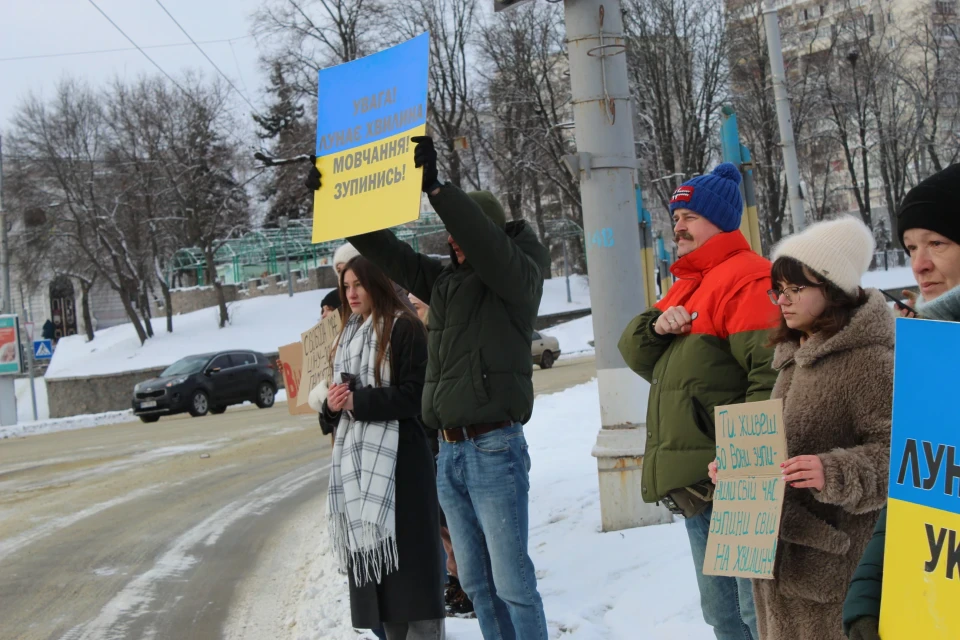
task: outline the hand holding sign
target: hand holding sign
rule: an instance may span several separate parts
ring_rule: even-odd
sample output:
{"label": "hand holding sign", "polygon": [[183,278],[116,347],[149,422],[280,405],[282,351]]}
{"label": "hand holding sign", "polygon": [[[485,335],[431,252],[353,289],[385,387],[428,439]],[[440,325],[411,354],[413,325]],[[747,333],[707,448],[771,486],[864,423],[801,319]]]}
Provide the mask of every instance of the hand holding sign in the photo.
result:
{"label": "hand holding sign", "polygon": [[814,455],[795,456],[781,465],[783,469],[782,473],[784,481],[791,484],[793,488],[812,488],[822,492],[825,485],[825,480],[823,464],[819,457]]}
{"label": "hand holding sign", "polygon": [[423,168],[422,185],[423,192],[429,192],[440,186],[438,181],[437,154],[433,140],[430,136],[417,136],[410,139],[416,146],[414,150],[414,162],[416,168]]}
{"label": "hand holding sign", "polygon": [[322,184],[321,177],[322,177],[320,172],[316,165],[316,156],[311,154],[311,165],[312,165],[307,177],[304,182],[305,186],[312,191],[315,191],[319,190]]}

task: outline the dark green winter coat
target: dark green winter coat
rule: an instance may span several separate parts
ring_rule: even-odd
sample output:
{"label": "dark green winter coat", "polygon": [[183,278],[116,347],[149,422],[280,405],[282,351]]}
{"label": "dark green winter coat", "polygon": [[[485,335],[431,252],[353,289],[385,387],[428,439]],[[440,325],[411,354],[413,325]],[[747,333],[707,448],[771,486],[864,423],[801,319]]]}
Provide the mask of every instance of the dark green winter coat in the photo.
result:
{"label": "dark green winter coat", "polygon": [[453,185],[445,185],[429,200],[466,257],[465,264],[444,267],[439,260],[417,253],[388,230],[353,237],[348,240],[366,257],[382,268],[387,275],[430,306],[428,329],[428,362],[422,405],[424,424],[437,430],[509,420],[526,423],[531,416],[534,398],[532,378],[531,338],[542,295],[544,275],[549,272],[550,256],[526,222],[510,222],[504,227],[497,223],[505,219],[503,209],[492,195],[486,192],[465,193]]}

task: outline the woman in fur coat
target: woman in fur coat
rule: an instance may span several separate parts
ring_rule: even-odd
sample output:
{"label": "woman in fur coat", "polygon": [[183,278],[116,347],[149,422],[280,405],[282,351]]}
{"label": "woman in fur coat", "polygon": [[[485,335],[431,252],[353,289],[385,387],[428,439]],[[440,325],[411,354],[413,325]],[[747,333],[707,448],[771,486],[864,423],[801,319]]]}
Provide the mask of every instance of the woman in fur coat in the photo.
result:
{"label": "woman in fur coat", "polygon": [[[846,589],[886,499],[891,422],[894,331],[894,316],[879,291],[860,289],[859,282],[870,263],[874,247],[872,235],[860,221],[847,217],[811,225],[807,230],[784,240],[774,251],[771,300],[781,308],[782,321],[772,340],[776,347],[774,364],[779,373],[772,398],[782,398],[788,455],[782,472],[786,487],[774,579],[753,581],[761,640],[839,640],[844,638],[841,616]],[[711,464],[711,477],[715,478],[715,464]]]}

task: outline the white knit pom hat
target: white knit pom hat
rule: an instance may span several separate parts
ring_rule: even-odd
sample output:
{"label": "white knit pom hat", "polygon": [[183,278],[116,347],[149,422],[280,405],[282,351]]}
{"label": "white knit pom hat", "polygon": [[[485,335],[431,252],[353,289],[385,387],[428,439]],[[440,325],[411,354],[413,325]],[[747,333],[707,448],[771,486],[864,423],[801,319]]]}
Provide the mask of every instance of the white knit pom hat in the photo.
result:
{"label": "white knit pom hat", "polygon": [[359,251],[348,242],[342,245],[335,251],[333,259],[333,266],[335,267],[339,264],[345,264],[355,257],[360,255]]}
{"label": "white knit pom hat", "polygon": [[812,224],[803,231],[783,239],[773,250],[773,260],[783,257],[790,257],[802,263],[828,280],[850,295],[856,295],[862,276],[869,268],[875,248],[875,240],[868,227],[861,221],[851,216],[843,216],[838,218]]}

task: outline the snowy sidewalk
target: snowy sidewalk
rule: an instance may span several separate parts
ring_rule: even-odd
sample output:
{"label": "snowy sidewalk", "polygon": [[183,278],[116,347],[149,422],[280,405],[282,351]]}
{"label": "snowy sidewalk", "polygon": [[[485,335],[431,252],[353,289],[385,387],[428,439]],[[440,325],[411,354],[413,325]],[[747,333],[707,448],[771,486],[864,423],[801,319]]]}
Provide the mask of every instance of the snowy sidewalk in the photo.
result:
{"label": "snowy sidewalk", "polygon": [[[630,640],[641,638],[656,640],[699,640],[713,636],[700,614],[698,593],[686,534],[682,523],[607,533],[599,532],[600,514],[596,461],[590,454],[601,422],[596,381],[554,395],[537,397],[533,420],[525,428],[533,463],[531,474],[530,549],[538,572],[540,592],[544,599],[551,638]],[[317,550],[302,597],[291,637],[297,640],[345,639],[358,637],[350,626],[346,579],[338,574],[323,525],[318,528]],[[476,621],[448,619],[447,634],[448,640],[482,640]]]}

